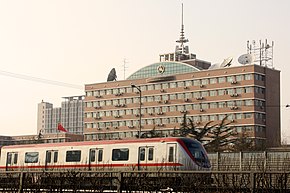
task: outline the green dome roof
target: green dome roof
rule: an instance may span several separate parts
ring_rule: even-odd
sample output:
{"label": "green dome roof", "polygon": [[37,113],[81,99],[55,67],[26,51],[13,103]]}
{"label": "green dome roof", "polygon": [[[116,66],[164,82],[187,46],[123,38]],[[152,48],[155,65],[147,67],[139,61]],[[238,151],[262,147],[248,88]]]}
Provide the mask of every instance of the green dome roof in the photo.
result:
{"label": "green dome roof", "polygon": [[185,63],[177,62],[169,61],[171,62],[162,62],[154,63],[152,64],[142,68],[130,75],[127,79],[128,80],[139,79],[146,78],[150,78],[160,76],[174,75],[177,74],[192,72],[200,71],[199,69],[195,67]]}

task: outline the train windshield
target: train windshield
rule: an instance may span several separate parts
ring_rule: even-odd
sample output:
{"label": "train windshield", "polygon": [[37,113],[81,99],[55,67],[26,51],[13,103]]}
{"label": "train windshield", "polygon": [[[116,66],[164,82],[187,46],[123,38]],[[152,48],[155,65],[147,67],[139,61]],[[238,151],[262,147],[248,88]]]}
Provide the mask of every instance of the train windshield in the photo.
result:
{"label": "train windshield", "polygon": [[193,156],[196,163],[198,165],[202,167],[209,168],[211,167],[207,154],[202,145],[198,142],[191,139],[182,139],[182,140],[185,144],[192,156]]}

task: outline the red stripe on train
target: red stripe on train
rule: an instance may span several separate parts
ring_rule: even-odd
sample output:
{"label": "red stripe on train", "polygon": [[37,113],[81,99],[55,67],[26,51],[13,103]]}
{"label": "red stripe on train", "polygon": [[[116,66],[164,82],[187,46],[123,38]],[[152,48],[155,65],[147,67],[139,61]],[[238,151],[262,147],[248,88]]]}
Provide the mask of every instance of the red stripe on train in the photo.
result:
{"label": "red stripe on train", "polygon": [[182,164],[178,163],[144,163],[140,164],[89,164],[83,164],[65,165],[46,165],[48,166],[40,165],[22,166],[10,166],[4,167],[6,166],[0,166],[0,169],[36,169],[60,168],[87,168],[91,167],[102,168],[108,168],[127,167],[137,167],[138,165],[141,167],[148,167],[146,166],[152,167],[169,166],[167,167],[179,166],[183,166]]}

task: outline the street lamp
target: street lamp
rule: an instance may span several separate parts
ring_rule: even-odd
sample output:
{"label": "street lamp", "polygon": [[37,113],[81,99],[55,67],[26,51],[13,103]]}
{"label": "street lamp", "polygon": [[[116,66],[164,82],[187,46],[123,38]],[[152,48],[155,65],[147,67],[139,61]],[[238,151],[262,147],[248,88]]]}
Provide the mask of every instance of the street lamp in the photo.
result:
{"label": "street lamp", "polygon": [[141,103],[142,105],[141,100],[142,96],[142,92],[139,86],[137,86],[133,84],[131,86],[132,88],[136,88],[139,92],[139,104],[140,102],[139,111],[139,134],[138,135],[140,139],[141,137],[141,116],[142,118],[141,109]]}

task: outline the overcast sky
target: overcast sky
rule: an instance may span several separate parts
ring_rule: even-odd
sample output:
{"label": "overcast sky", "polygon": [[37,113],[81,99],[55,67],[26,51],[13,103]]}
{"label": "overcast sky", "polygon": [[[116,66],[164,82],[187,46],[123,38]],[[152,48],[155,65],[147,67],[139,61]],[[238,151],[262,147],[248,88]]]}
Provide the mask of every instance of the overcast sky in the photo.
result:
{"label": "overcast sky", "polygon": [[287,86],[290,82],[290,69],[289,65],[290,57],[290,14],[289,10],[290,1],[286,0],[275,1],[271,0],[205,0],[201,1],[193,0],[124,0],[120,1],[106,0],[87,1],[83,0],[0,0],[0,86],[1,90],[0,107],[0,135],[15,135],[36,134],[37,120],[37,105],[42,100],[53,103],[55,108],[61,106],[62,97],[80,95],[84,94],[84,84],[105,82],[111,68],[116,68],[119,80],[124,79],[123,62],[125,57],[127,61],[126,77],[142,67],[157,62],[161,53],[173,52],[180,33],[181,17],[181,3],[184,3],[184,15],[185,35],[189,40],[190,51],[196,54],[197,58],[215,63],[219,63],[229,56],[233,56],[235,64],[238,57],[246,52],[246,40],[263,40],[274,41],[274,67],[281,71],[281,108],[282,138],[288,137],[290,143],[290,110],[285,107],[290,101]]}

